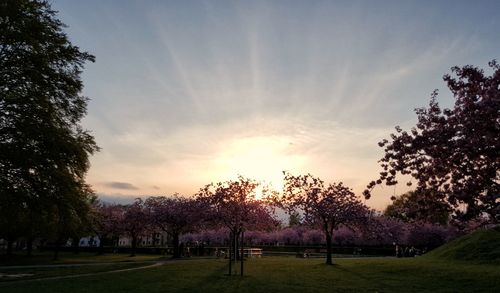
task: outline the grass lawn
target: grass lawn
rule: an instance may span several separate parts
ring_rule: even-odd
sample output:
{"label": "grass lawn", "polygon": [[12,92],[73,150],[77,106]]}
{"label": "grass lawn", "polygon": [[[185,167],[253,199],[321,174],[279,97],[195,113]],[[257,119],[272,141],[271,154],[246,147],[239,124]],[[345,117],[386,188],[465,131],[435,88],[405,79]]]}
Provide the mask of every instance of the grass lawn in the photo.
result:
{"label": "grass lawn", "polygon": [[153,261],[163,258],[157,255],[138,255],[134,257],[130,257],[129,254],[116,254],[110,253],[102,255],[97,255],[94,253],[90,253],[82,252],[77,254],[70,252],[60,252],[58,260],[53,260],[53,252],[45,252],[43,253],[35,253],[33,256],[29,257],[24,254],[15,254],[8,258],[4,255],[0,255],[0,266],[36,265],[61,264],[72,264],[91,263],[126,262],[136,262]]}
{"label": "grass lawn", "polygon": [[462,262],[446,262],[423,258],[406,259],[384,258],[350,259],[337,260],[334,266],[323,265],[322,259],[299,259],[291,257],[265,257],[261,259],[252,259],[246,262],[246,276],[242,278],[238,276],[227,276],[227,264],[225,260],[207,259],[191,259],[168,263],[160,267],[134,271],[67,279],[12,283],[6,282],[0,283],[0,292],[73,292],[219,292],[389,292],[500,292],[500,265],[473,264]]}
{"label": "grass lawn", "polygon": [[0,268],[0,283],[5,282],[10,282],[16,280],[38,279],[39,278],[56,277],[70,275],[75,275],[91,273],[103,272],[146,266],[152,263],[136,262],[128,262],[126,263],[102,264],[98,263],[90,265],[78,266],[50,267],[47,266],[43,267],[11,268],[6,269],[4,268]]}
{"label": "grass lawn", "polygon": [[492,229],[482,229],[454,240],[428,253],[425,257],[434,259],[449,260],[472,261],[485,264],[495,264],[500,265],[500,225]]}

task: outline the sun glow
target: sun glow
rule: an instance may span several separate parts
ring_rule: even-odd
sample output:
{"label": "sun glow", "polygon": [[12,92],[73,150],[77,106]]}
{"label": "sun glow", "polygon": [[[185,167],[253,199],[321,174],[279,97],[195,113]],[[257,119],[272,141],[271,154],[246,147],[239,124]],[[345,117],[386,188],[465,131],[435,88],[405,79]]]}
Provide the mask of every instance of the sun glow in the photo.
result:
{"label": "sun glow", "polygon": [[[218,177],[227,178],[234,178],[237,174],[257,180],[262,182],[262,186],[267,186],[274,190],[282,190],[283,171],[296,170],[300,169],[306,159],[303,156],[295,153],[289,138],[278,136],[256,136],[240,138],[230,141],[226,149],[215,156],[214,162],[215,168]],[[257,190],[257,197],[262,197],[262,189]]]}

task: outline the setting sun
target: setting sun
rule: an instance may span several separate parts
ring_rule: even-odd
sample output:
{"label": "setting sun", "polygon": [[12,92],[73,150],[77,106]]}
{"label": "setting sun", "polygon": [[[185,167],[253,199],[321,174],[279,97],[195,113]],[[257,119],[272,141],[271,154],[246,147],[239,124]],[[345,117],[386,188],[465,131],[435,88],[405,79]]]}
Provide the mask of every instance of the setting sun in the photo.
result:
{"label": "setting sun", "polygon": [[236,139],[228,143],[227,148],[216,154],[213,160],[214,172],[217,178],[232,178],[237,174],[252,178],[270,186],[276,190],[280,190],[282,186],[283,170],[297,170],[303,165],[305,158],[298,154],[294,153],[293,146],[288,137],[272,136],[256,136]]}

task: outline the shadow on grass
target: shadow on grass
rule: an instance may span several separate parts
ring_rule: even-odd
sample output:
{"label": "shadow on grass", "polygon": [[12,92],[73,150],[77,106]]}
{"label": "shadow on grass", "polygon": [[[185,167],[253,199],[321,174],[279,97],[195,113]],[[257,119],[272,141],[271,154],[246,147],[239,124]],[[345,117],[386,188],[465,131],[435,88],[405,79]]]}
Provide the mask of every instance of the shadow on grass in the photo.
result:
{"label": "shadow on grass", "polygon": [[376,291],[381,288],[385,290],[391,288],[391,284],[380,279],[366,274],[366,272],[364,272],[364,268],[357,265],[351,269],[351,266],[347,264],[340,264],[337,262],[330,265],[325,263],[317,265],[319,269],[335,271],[342,275],[343,280],[349,280],[351,284],[355,287],[356,284],[366,284],[370,289]]}
{"label": "shadow on grass", "polygon": [[[222,291],[226,291],[228,288],[232,288],[231,291],[235,291],[239,288],[242,281],[248,277],[244,276],[240,276],[239,274],[234,274],[230,275],[226,272],[228,272],[228,264],[226,264],[208,274],[201,277],[199,279],[196,283],[192,284],[194,288],[190,288],[195,292],[207,287],[207,285],[210,285],[212,290],[220,288]],[[217,261],[216,259],[212,261]]]}

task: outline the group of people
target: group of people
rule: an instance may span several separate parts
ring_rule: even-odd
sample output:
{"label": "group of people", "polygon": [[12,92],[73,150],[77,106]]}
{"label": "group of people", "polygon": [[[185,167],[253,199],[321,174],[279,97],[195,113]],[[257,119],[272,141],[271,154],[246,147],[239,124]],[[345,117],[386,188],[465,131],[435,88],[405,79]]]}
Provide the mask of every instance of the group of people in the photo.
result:
{"label": "group of people", "polygon": [[413,257],[424,254],[426,250],[427,249],[418,249],[413,246],[403,246],[395,245],[395,249],[396,257],[400,258],[401,257]]}

